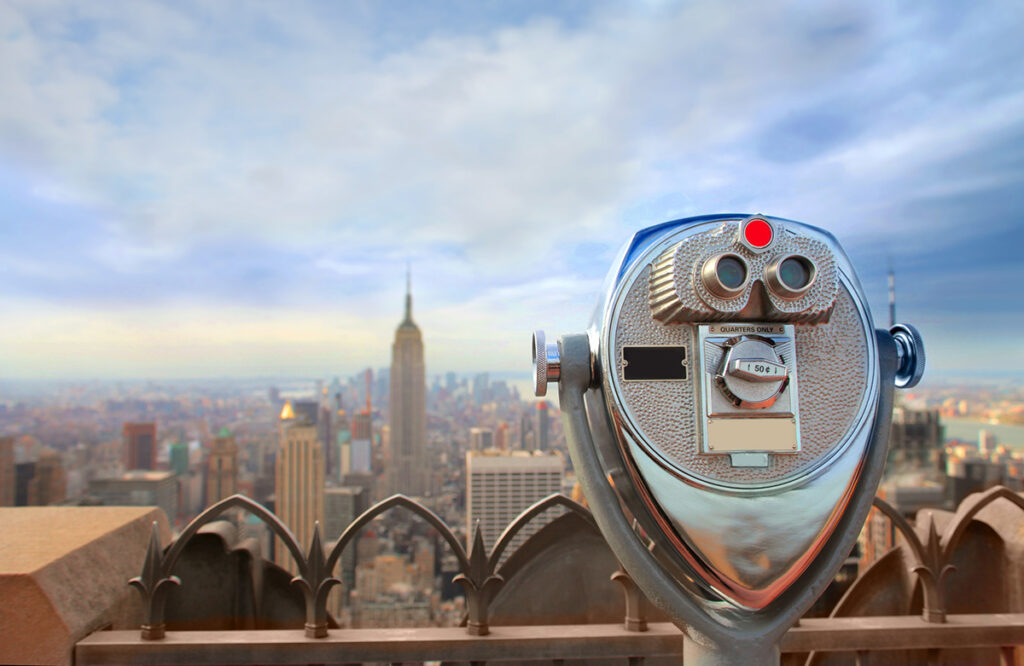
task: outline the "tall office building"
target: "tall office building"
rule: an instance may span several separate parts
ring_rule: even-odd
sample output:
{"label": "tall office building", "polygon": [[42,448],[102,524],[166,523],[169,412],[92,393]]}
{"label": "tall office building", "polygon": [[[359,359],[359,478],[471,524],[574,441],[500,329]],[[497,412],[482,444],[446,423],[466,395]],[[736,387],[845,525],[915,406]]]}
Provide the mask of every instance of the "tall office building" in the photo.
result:
{"label": "tall office building", "polygon": [[991,432],[984,429],[980,429],[978,437],[978,449],[979,453],[986,456],[991,454],[995,451],[997,443],[996,436]]}
{"label": "tall office building", "polygon": [[207,458],[206,475],[206,493],[205,497],[207,506],[211,505],[236,493],[237,489],[238,471],[237,463],[238,451],[234,436],[227,428],[223,428],[218,434]]}
{"label": "tall office building", "polygon": [[[475,524],[479,520],[486,548],[490,549],[508,524],[527,507],[549,495],[560,492],[564,468],[564,459],[559,455],[525,451],[503,452],[491,451],[469,451],[466,455],[466,474],[467,540],[473,539]],[[519,533],[506,553],[510,553],[544,524],[544,520],[534,519]],[[549,516],[554,517],[558,513],[551,511]]]}
{"label": "tall office building", "polygon": [[0,506],[14,506],[15,498],[15,485],[14,438],[9,436],[7,437],[0,437]]}
{"label": "tall office building", "polygon": [[491,428],[474,427],[470,429],[470,449],[476,451],[483,451],[489,449],[494,448],[494,432]]}
{"label": "tall office building", "polygon": [[473,378],[472,385],[473,403],[479,406],[489,402],[491,397],[489,373],[480,373]]}
{"label": "tall office building", "polygon": [[125,468],[129,470],[152,470],[156,468],[157,446],[156,423],[151,422],[147,423],[125,423],[123,427],[124,456]]}
{"label": "tall office building", "polygon": [[66,474],[60,454],[51,450],[46,450],[41,453],[36,464],[34,477],[29,484],[30,505],[45,506],[62,502],[66,499]]}
{"label": "tall office building", "polygon": [[535,439],[533,429],[533,424],[530,418],[529,412],[521,413],[519,433],[520,437],[519,448],[528,451],[535,449]]}
{"label": "tall office building", "polygon": [[104,505],[119,506],[159,506],[171,520],[177,513],[179,488],[175,475],[170,471],[131,470],[114,477],[91,479],[88,485],[88,494],[99,499]]}
{"label": "tall office building", "polygon": [[507,422],[502,421],[494,433],[494,447],[500,450],[508,450],[509,430]]}
{"label": "tall office building", "polygon": [[310,425],[315,426],[319,426],[320,407],[318,402],[314,400],[296,400],[291,403],[293,412],[298,418],[302,419]]}
{"label": "tall office building", "polygon": [[349,455],[348,473],[356,473],[361,474],[370,473],[372,469],[372,448],[373,438],[372,415],[369,411],[355,414],[353,422]]}
{"label": "tall office building", "polygon": [[[290,529],[304,549],[308,549],[316,522],[323,523],[325,486],[323,449],[316,427],[307,414],[293,409],[291,403],[286,403],[280,415],[280,445],[276,460],[276,514]],[[275,562],[289,571],[296,572],[296,567],[287,549],[281,542],[276,541]]]}
{"label": "tall office building", "polygon": [[175,442],[170,445],[169,452],[169,461],[170,469],[179,477],[183,477],[187,475],[190,465],[190,454],[188,442]]}
{"label": "tall office building", "polygon": [[347,417],[347,412],[339,406],[336,416],[337,425],[336,430],[336,437],[337,463],[334,477],[337,482],[341,482],[345,475],[350,473],[351,469],[351,427]]}
{"label": "tall office building", "polygon": [[407,284],[404,319],[397,328],[392,349],[392,362],[390,370],[390,445],[391,457],[387,471],[389,490],[421,497],[430,490],[429,485],[430,472],[426,454],[426,388],[423,341],[420,330],[412,318],[411,279]]}
{"label": "tall office building", "polygon": [[944,438],[944,432],[938,410],[916,410],[898,406],[893,412],[890,434],[889,460],[896,463],[907,463],[919,465],[937,461]]}
{"label": "tall office building", "polygon": [[[361,487],[340,487],[327,489],[325,495],[325,521],[323,525],[325,544],[335,542],[349,525],[367,508],[367,493]],[[356,540],[352,540],[342,554],[340,564],[343,589],[332,594],[336,602],[331,607],[337,618],[345,599],[354,587],[356,559]]]}
{"label": "tall office building", "polygon": [[539,450],[546,451],[550,449],[550,418],[548,410],[548,405],[546,401],[537,402],[537,428],[536,445]]}

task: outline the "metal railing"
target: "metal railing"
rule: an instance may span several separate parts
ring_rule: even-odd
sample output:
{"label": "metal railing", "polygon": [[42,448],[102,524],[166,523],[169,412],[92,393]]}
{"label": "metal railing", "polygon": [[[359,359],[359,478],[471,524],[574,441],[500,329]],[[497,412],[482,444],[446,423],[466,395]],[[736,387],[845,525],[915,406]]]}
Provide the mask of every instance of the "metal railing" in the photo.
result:
{"label": "metal railing", "polygon": [[877,496],[874,500],[874,507],[883,513],[906,541],[915,563],[911,570],[921,582],[923,593],[923,607],[922,616],[925,621],[933,623],[945,623],[947,609],[943,583],[946,576],[956,569],[951,562],[954,553],[970,523],[980,511],[1001,498],[1024,510],[1024,498],[1002,486],[996,486],[986,491],[970,495],[961,502],[954,515],[939,533],[931,510],[924,513],[928,522],[926,539],[922,540],[914,528],[896,509]]}
{"label": "metal railing", "polygon": [[[76,644],[75,666],[110,664],[146,664],[156,666],[235,664],[344,664],[370,662],[394,664],[438,660],[484,664],[489,661],[526,660],[558,664],[565,660],[620,659],[622,664],[639,665],[652,658],[680,658],[683,636],[672,623],[650,623],[644,632],[630,631],[620,624],[521,626],[494,627],[489,636],[471,636],[463,628],[347,629],[330,633],[327,638],[310,638],[295,630],[261,630],[169,632],[162,640],[144,640],[134,631],[96,632]],[[805,619],[782,638],[782,653],[850,652],[860,661],[869,653],[887,650],[929,650],[928,663],[940,664],[941,649],[974,648],[998,648],[1005,666],[1013,666],[1015,647],[1024,635],[1024,614],[949,615],[944,624],[930,623],[916,616]]]}
{"label": "metal railing", "polygon": [[[553,663],[575,659],[620,658],[633,665],[650,658],[680,656],[682,639],[678,628],[667,622],[648,622],[645,598],[622,567],[610,577],[622,585],[627,608],[622,624],[519,626],[490,627],[489,602],[505,581],[498,571],[504,552],[524,526],[550,508],[563,507],[594,525],[589,510],[561,495],[551,495],[528,508],[508,526],[488,553],[478,525],[468,554],[450,528],[431,510],[401,495],[392,496],[363,512],[325,553],[317,525],[307,555],[289,530],[276,516],[246,496],[236,495],[212,506],[189,523],[177,540],[164,551],[155,525],[141,575],[129,581],[143,596],[145,617],[141,631],[99,631],[78,642],[75,649],[75,664],[281,664],[444,661],[543,660]],[[869,652],[889,650],[927,650],[928,663],[940,664],[940,649],[996,648],[1004,664],[1015,664],[1015,646],[1024,644],[1024,613],[955,615],[947,612],[943,581],[954,568],[949,563],[970,522],[987,506],[1003,498],[1024,511],[1024,499],[1002,486],[968,497],[940,532],[929,512],[926,539],[920,538],[912,525],[890,505],[877,497],[873,503],[905,540],[924,593],[922,616],[842,617],[804,619],[782,638],[783,653],[809,653],[808,664],[818,652],[852,652],[860,664]],[[164,612],[168,589],[182,582],[172,572],[187,543],[205,526],[233,507],[247,510],[265,523],[285,544],[300,571],[291,582],[301,588],[306,602],[305,630],[166,631]],[[402,508],[424,519],[448,543],[458,560],[460,572],[455,578],[466,590],[467,617],[466,628],[366,629],[327,629],[327,592],[340,581],[332,575],[343,552],[369,522],[393,508]]]}
{"label": "metal railing", "polygon": [[[468,554],[445,522],[426,507],[402,495],[393,495],[365,511],[348,526],[328,552],[324,552],[319,525],[315,525],[309,551],[305,553],[290,529],[276,516],[260,504],[243,495],[234,495],[211,506],[190,522],[166,552],[161,546],[158,528],[155,522],[141,575],[128,581],[142,594],[145,614],[140,637],[145,640],[163,639],[166,633],[164,614],[168,591],[182,581],[172,573],[184,549],[204,525],[213,522],[230,509],[242,509],[250,512],[269,527],[289,551],[300,572],[290,581],[302,590],[306,607],[305,635],[310,638],[328,637],[327,602],[330,589],[341,581],[332,575],[344,550],[370,521],[395,508],[403,508],[422,518],[446,541],[458,560],[460,573],[453,579],[465,588],[468,634],[486,636],[489,631],[488,615],[489,599],[505,581],[496,571],[505,550],[526,524],[549,509],[563,507],[593,524],[593,518],[586,508],[562,495],[554,494],[525,509],[502,533],[489,553],[485,549],[480,526],[476,526],[472,545]],[[643,623],[641,607],[635,593],[635,586],[623,570],[614,575],[623,584],[635,615],[634,622],[639,628]]]}

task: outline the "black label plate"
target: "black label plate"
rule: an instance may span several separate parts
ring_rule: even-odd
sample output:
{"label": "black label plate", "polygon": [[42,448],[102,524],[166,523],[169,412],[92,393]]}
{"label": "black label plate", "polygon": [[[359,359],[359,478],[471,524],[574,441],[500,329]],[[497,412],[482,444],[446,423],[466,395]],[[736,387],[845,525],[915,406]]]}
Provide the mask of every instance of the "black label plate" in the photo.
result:
{"label": "black label plate", "polygon": [[624,376],[625,381],[660,381],[683,380],[687,379],[686,358],[686,347],[682,346],[623,346]]}

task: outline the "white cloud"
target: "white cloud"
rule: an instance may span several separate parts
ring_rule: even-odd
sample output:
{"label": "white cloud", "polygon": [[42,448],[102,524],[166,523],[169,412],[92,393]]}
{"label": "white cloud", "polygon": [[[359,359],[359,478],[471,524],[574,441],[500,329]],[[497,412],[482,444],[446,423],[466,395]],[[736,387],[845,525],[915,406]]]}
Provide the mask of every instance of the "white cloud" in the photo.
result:
{"label": "white cloud", "polygon": [[[74,7],[29,2],[0,4],[0,161],[32,174],[37,196],[94,210],[108,228],[81,256],[120,274],[169,271],[194,248],[230,240],[279,245],[325,276],[363,285],[372,279],[400,284],[401,266],[412,258],[421,318],[437,365],[476,362],[481,369],[513,363],[533,325],[572,331],[584,326],[596,295],[596,281],[580,279],[567,254],[581,240],[617,246],[638,226],[677,216],[727,210],[764,212],[821,224],[854,243],[913,234],[919,221],[892,219],[914,199],[977,192],[1020,179],[1019,172],[995,165],[943,169],[992,144],[1021,127],[1019,86],[989,65],[1012,69],[1024,59],[1002,35],[1017,35],[1021,15],[998,7],[945,14],[931,7],[899,11],[857,3],[821,8],[769,6],[758,2],[611,5],[570,26],[551,17],[479,30],[418,35],[383,53],[379,37],[306,5],[95,3]],[[379,291],[339,294],[320,311],[337,307],[342,319],[359,319],[378,338],[388,339],[394,323],[367,304]],[[110,336],[120,331],[77,326],[48,311],[55,325]],[[241,341],[253,329],[250,318],[227,319]],[[837,120],[836,128],[802,136],[820,118]],[[24,276],[39,275],[44,258],[26,258]],[[208,323],[212,313],[184,307],[180,313]],[[387,348],[369,344],[366,355]]]}
{"label": "white cloud", "polygon": [[[106,5],[85,5],[77,11],[96,33],[81,43],[67,38],[73,24],[31,4],[22,5],[27,21],[9,7],[6,18],[5,67],[0,82],[11,94],[0,115],[7,150],[21,136],[31,154],[75,187],[87,189],[117,213],[120,225],[143,238],[189,242],[207,234],[278,235],[283,228],[295,242],[312,242],[328,229],[349,236],[392,234],[398,243],[455,242],[464,245],[482,267],[539,259],[550,243],[582,234],[610,234],[620,210],[634,197],[652,192],[652,162],[698,156],[744,131],[757,118],[750,100],[771,101],[773,89],[812,84],[826,76],[827,64],[843,66],[844,51],[827,45],[812,63],[802,62],[807,49],[783,16],[751,3],[738,12],[701,4],[681,9],[603,14],[584,30],[571,30],[551,20],[479,35],[430,38],[376,60],[335,40],[305,14],[278,6],[185,12],[168,5],[132,4],[123,15]],[[236,35],[228,28],[242,14],[241,23],[267,21],[301,45],[290,49],[264,44],[265,34]],[[756,40],[733,38],[736,19],[761,26]]]}

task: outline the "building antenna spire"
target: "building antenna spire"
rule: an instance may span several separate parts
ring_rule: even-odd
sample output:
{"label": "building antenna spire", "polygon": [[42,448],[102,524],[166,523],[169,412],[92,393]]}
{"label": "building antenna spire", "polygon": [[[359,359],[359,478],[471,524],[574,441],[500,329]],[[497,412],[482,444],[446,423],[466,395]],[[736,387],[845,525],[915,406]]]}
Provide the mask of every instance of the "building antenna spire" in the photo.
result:
{"label": "building antenna spire", "polygon": [[407,262],[407,289],[405,303],[405,321],[410,322],[412,321],[412,306],[411,283],[411,262]]}
{"label": "building antenna spire", "polygon": [[366,401],[365,414],[372,414],[372,369],[367,368],[365,372],[366,396]]}

